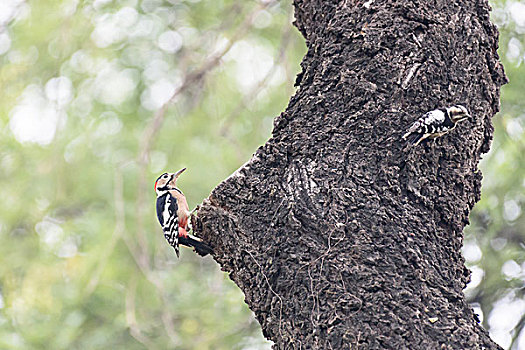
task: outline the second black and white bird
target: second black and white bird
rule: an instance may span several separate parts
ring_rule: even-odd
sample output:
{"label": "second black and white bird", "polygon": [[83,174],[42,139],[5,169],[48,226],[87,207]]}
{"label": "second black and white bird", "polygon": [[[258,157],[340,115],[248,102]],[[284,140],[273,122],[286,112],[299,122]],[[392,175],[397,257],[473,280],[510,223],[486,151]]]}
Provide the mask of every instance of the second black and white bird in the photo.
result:
{"label": "second black and white bird", "polygon": [[455,128],[458,123],[470,117],[469,113],[465,107],[461,105],[456,105],[451,107],[437,109],[426,113],[415,122],[403,136],[403,138],[413,145],[416,146],[424,140],[428,138],[433,139],[441,136],[449,132]]}

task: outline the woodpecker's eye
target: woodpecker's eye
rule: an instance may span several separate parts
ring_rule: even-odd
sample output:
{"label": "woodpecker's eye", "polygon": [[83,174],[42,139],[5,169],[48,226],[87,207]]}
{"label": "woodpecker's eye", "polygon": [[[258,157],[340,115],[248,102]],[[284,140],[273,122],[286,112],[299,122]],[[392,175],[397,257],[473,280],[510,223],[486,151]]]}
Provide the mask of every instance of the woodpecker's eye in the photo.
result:
{"label": "woodpecker's eye", "polygon": [[164,175],[163,177],[164,179],[168,178],[168,175]]}

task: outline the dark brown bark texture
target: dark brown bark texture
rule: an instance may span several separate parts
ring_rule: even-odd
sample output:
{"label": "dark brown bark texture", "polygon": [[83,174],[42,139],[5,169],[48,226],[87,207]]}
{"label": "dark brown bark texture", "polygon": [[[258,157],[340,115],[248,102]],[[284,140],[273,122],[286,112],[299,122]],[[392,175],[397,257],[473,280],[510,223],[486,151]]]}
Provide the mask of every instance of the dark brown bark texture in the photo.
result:
{"label": "dark brown bark texture", "polygon": [[[271,139],[257,151],[249,162],[217,187],[199,209],[194,229],[215,248],[214,258],[244,292],[246,301],[276,349],[499,349],[477,321],[462,292],[470,278],[461,253],[464,228],[470,211],[480,196],[482,174],[477,169],[481,154],[488,151],[493,133],[491,119],[499,108],[499,88],[507,81],[496,52],[498,32],[489,19],[489,6],[486,0],[457,0],[409,1],[403,0],[345,1],[295,0],[296,25],[306,39],[308,51],[302,63],[302,72],[297,79],[298,90],[285,111],[276,118]],[[473,117],[445,136],[413,148],[407,148],[400,138],[410,124],[426,111],[459,103],[467,106]]]}

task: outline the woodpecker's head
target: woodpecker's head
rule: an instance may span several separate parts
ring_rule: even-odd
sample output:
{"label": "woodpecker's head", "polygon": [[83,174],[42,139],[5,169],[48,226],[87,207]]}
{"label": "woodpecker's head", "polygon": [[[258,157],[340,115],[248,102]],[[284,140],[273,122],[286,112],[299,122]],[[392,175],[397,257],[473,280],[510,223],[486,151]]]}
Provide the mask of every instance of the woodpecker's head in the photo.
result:
{"label": "woodpecker's head", "polygon": [[464,106],[460,105],[454,105],[456,106],[448,107],[447,110],[452,121],[455,123],[462,121],[470,117],[470,116],[467,110]]}
{"label": "woodpecker's head", "polygon": [[158,195],[168,190],[176,188],[176,181],[180,175],[182,173],[187,169],[185,168],[182,169],[175,173],[164,173],[157,178],[154,188],[157,194]]}

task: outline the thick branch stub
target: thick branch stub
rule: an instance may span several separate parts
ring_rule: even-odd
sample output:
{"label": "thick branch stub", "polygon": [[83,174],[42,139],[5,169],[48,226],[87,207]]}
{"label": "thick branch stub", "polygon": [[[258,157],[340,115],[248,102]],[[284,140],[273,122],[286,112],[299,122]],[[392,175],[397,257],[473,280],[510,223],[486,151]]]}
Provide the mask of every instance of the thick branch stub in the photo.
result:
{"label": "thick branch stub", "polygon": [[[488,150],[492,134],[491,118],[499,108],[499,88],[506,80],[497,55],[497,31],[489,21],[487,1],[345,1],[335,2],[296,0],[296,24],[307,40],[308,52],[302,63],[303,71],[297,81],[299,88],[286,110],[276,119],[272,137],[245,166],[218,186],[200,208],[195,230],[214,247],[216,260],[245,293],[246,301],[262,325],[263,333],[280,349],[302,348],[307,349],[498,349],[478,323],[462,292],[469,278],[461,252],[463,230],[470,210],[479,198],[482,178],[477,168],[481,153]],[[400,139],[406,128],[425,111],[457,103],[466,105],[474,118],[444,137],[410,150],[406,149]]]}

